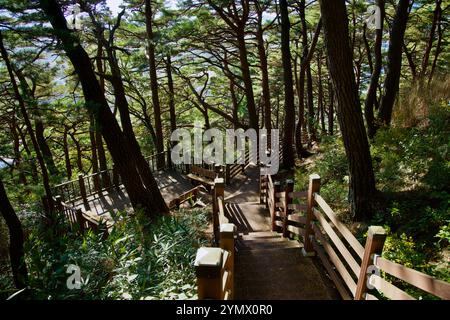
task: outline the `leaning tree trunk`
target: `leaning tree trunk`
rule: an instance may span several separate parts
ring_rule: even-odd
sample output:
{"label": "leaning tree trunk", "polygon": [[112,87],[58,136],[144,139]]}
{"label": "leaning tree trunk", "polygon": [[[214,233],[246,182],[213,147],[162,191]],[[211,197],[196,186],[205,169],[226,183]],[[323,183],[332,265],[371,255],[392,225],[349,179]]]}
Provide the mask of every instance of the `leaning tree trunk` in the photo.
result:
{"label": "leaning tree trunk", "polygon": [[245,38],[245,34],[244,27],[240,27],[237,33],[237,38],[241,70],[245,89],[245,94],[247,101],[247,108],[249,116],[249,123],[251,128],[258,130],[258,114],[257,114],[253,88],[251,76],[250,67],[248,60],[248,54],[246,46]]}
{"label": "leaning tree trunk", "polygon": [[[95,137],[99,164],[99,168],[102,173],[102,185],[105,189],[109,189],[111,185],[111,180],[108,171],[106,156],[105,150],[103,144],[103,139],[100,131],[98,128],[98,124],[94,118],[95,132]],[[99,82],[101,89],[104,94],[105,90],[105,81],[103,61],[103,47],[100,40],[98,40],[97,52],[96,61],[96,65],[99,76]]]}
{"label": "leaning tree trunk", "polygon": [[294,151],[292,148],[295,125],[295,111],[294,100],[293,81],[291,60],[290,47],[290,35],[289,37],[290,28],[287,0],[280,0],[279,4],[281,17],[281,48],[282,54],[283,74],[285,97],[284,105],[285,105],[284,131],[283,138],[283,167],[290,170],[295,164]]}
{"label": "leaning tree trunk", "polygon": [[177,128],[176,122],[175,101],[175,93],[173,79],[172,72],[172,68],[171,55],[172,54],[168,53],[166,59],[166,69],[168,81],[169,101],[170,124],[171,132],[174,132]]}
{"label": "leaning tree trunk", "polygon": [[[377,98],[377,91],[382,65],[382,54],[381,50],[382,42],[383,27],[385,12],[384,0],[377,0],[376,4],[380,9],[380,24],[376,30],[376,35],[374,47],[374,51],[375,61],[365,102],[365,115],[367,127],[368,136],[372,139],[375,135],[374,112],[374,106],[376,102]],[[367,52],[370,54],[370,51]]]}
{"label": "leaning tree trunk", "polygon": [[162,129],[161,112],[159,96],[158,89],[158,83],[156,65],[155,51],[155,47],[153,31],[153,13],[151,4],[151,0],[145,0],[145,17],[146,21],[147,43],[147,47],[149,67],[150,77],[150,82],[152,97],[152,101],[154,113],[155,125],[155,131],[157,139],[156,142],[156,147],[158,155],[157,160],[157,168],[162,169],[165,165],[164,148],[163,133]]}
{"label": "leaning tree trunk", "polygon": [[409,0],[399,0],[390,33],[390,40],[388,52],[388,59],[386,76],[384,86],[385,91],[381,101],[376,127],[383,126],[389,126],[391,122],[394,103],[398,92],[402,61],[402,50],[404,38],[409,12]]}
{"label": "leaning tree trunk", "polygon": [[17,289],[21,289],[26,288],[28,280],[28,273],[24,256],[24,237],[21,223],[14,210],[9,200],[2,181],[0,178],[0,211],[5,221],[9,231],[9,250],[10,260],[14,283]]}
{"label": "leaning tree trunk", "polygon": [[329,69],[338,102],[338,118],[349,166],[349,199],[355,220],[360,220],[370,218],[372,214],[372,198],[376,190],[374,175],[368,141],[365,129],[353,70],[352,55],[349,43],[348,24],[345,0],[321,0],[320,5],[323,22],[325,38],[325,43],[328,53]]}
{"label": "leaning tree trunk", "polygon": [[[269,137],[272,126],[271,123],[271,107],[270,94],[269,79],[268,66],[267,55],[264,42],[262,22],[262,11],[258,9],[258,22],[256,34],[257,42],[258,54],[260,62],[261,76],[262,93],[264,109],[264,126],[267,130]],[[267,140],[270,142],[270,136]]]}
{"label": "leaning tree trunk", "polygon": [[33,110],[32,115],[34,117],[35,131],[35,136],[45,162],[48,170],[51,175],[55,175],[60,174],[55,164],[51,150],[44,135],[44,126],[39,108],[38,103],[31,89],[28,84],[24,75],[21,70],[14,70],[14,73],[17,75],[22,93],[24,99],[26,104]]}
{"label": "leaning tree trunk", "polygon": [[[29,135],[33,145],[36,155],[37,160],[41,169],[44,187],[50,211],[53,211],[54,206],[53,201],[49,178],[47,168],[44,159],[34,132],[32,124],[27,112],[25,102],[19,90],[14,74],[14,70],[9,58],[7,51],[3,43],[3,36],[0,30],[0,47],[1,55],[7,68],[11,83],[13,87],[14,93],[19,105],[22,116],[23,116],[27,131]],[[47,218],[51,218],[50,216]]]}
{"label": "leaning tree trunk", "polygon": [[428,41],[422,61],[421,68],[421,77],[425,76],[427,71],[429,62],[429,58],[433,44],[434,39],[437,26],[437,25],[440,21],[442,0],[435,0],[436,3],[435,8],[433,15],[433,20]]}
{"label": "leaning tree trunk", "polygon": [[[110,108],[105,96],[95,75],[91,61],[85,50],[81,46],[80,41],[75,35],[73,31],[69,30],[60,6],[56,0],[40,0],[40,5],[45,13],[73,66],[79,78],[85,99],[85,105],[89,113],[94,116],[116,166],[134,209],[138,209],[142,207],[147,216],[152,217],[162,213],[166,213],[168,209],[156,184],[147,189],[141,181],[146,178],[141,176],[138,170],[138,160],[134,149],[121,129]],[[148,171],[149,179],[155,180],[152,174]]]}

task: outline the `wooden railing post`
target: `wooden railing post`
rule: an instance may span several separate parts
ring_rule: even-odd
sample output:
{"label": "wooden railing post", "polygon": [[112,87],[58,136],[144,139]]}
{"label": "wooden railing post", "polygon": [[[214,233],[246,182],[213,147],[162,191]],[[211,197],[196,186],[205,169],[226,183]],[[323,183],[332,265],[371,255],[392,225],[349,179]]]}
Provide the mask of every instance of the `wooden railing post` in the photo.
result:
{"label": "wooden railing post", "polygon": [[386,233],[383,227],[377,226],[370,226],[368,230],[367,238],[364,251],[364,254],[362,259],[360,275],[359,274],[355,296],[355,300],[360,300],[365,299],[365,294],[367,290],[367,270],[373,263],[374,254],[381,255],[385,241],[386,237]]}
{"label": "wooden railing post", "polygon": [[267,194],[268,190],[267,187],[268,179],[266,175],[260,175],[259,178],[259,192],[260,204],[266,204],[267,206]]}
{"label": "wooden railing post", "polygon": [[225,180],[226,184],[230,184],[231,183],[230,174],[230,169],[231,165],[230,164],[226,164],[225,167]]}
{"label": "wooden railing post", "polygon": [[96,192],[100,192],[101,188],[100,175],[98,171],[96,172],[94,172],[92,176],[93,177],[94,189]]}
{"label": "wooden railing post", "polygon": [[113,182],[114,188],[115,186],[118,190],[120,184],[119,181],[119,173],[116,165],[113,165]]}
{"label": "wooden railing post", "polygon": [[88,210],[90,209],[89,204],[87,198],[86,188],[85,186],[83,174],[79,173],[81,174],[78,174],[78,180],[80,191],[80,192],[83,202],[85,209]]}
{"label": "wooden railing post", "polygon": [[216,174],[216,178],[223,178],[223,174],[222,165],[218,164],[215,164],[214,167],[214,171]]}
{"label": "wooden railing post", "polygon": [[315,255],[314,249],[312,243],[311,237],[313,234],[312,223],[314,219],[314,215],[313,210],[315,203],[314,197],[314,193],[318,193],[320,190],[320,180],[321,182],[320,176],[316,174],[309,175],[309,183],[307,199],[307,209],[305,229],[304,246],[302,250],[303,254],[307,256]]}
{"label": "wooden railing post", "polygon": [[85,223],[82,211],[81,209],[76,209],[76,216],[79,228],[80,233],[83,234],[84,232],[85,227],[84,223]]}
{"label": "wooden railing post", "polygon": [[288,208],[290,203],[291,205],[293,201],[293,197],[289,197],[289,192],[293,192],[294,186],[294,181],[290,179],[286,181],[284,207],[285,207],[283,219],[283,237],[287,238],[288,236],[289,238],[288,223],[288,218],[290,214],[291,214],[293,210]]}
{"label": "wooden railing post", "polygon": [[272,223],[272,231],[277,231],[276,218],[276,205],[277,199],[276,194],[280,192],[281,192],[281,185],[279,181],[275,181],[273,184],[273,193],[270,195],[268,196],[272,197],[273,201],[272,202],[272,207],[270,208]]}
{"label": "wooden railing post", "polygon": [[194,265],[196,269],[198,297],[199,300],[208,299],[214,299],[218,300],[222,299],[222,266],[223,250],[220,248],[207,248],[203,247],[198,249]]}
{"label": "wooden railing post", "polygon": [[62,197],[59,195],[58,194],[55,198],[55,208],[57,213],[61,213],[63,211],[62,204]]}
{"label": "wooden railing post", "polygon": [[228,251],[229,255],[227,263],[229,264],[229,273],[230,281],[231,285],[230,286],[229,299],[233,300],[234,294],[234,267],[235,245],[234,236],[236,232],[236,227],[233,223],[220,224],[220,248],[224,249],[224,250]]}
{"label": "wooden railing post", "polygon": [[220,223],[219,214],[220,214],[218,204],[218,198],[220,197],[224,197],[224,179],[222,178],[217,178],[214,180],[213,197],[213,226],[215,242],[217,245],[219,242],[219,227]]}
{"label": "wooden railing post", "polygon": [[171,147],[170,140],[167,144],[167,167],[168,169],[172,169],[173,165],[172,167],[171,152]]}

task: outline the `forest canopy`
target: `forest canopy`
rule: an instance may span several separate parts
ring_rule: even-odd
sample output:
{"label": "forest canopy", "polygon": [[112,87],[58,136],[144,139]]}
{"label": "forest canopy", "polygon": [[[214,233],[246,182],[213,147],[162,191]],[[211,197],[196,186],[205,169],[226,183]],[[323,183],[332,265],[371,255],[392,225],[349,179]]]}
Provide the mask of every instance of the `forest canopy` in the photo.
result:
{"label": "forest canopy", "polygon": [[[322,194],[361,241],[369,224],[383,225],[388,229],[387,254],[396,261],[449,282],[450,215],[449,210],[450,152],[449,0],[157,0],[0,0],[0,213],[0,297],[9,297],[15,289],[32,288],[29,298],[72,298],[61,285],[67,263],[75,260],[95,271],[82,299],[193,298],[196,278],[189,267],[195,255],[194,248],[208,241],[204,233],[209,223],[207,208],[175,217],[166,194],[160,191],[161,173],[172,165],[170,158],[171,134],[177,129],[192,130],[197,122],[205,129],[280,130],[280,176],[292,178],[303,191],[310,174],[317,173],[322,177]],[[62,205],[58,185],[92,176],[92,189],[107,189],[120,180],[134,216],[121,209],[117,219],[123,222],[105,240],[100,233],[62,235],[66,226],[55,214]],[[187,284],[182,291],[169,289],[182,282]],[[155,261],[154,273],[144,269]],[[172,250],[171,241],[181,244]],[[154,236],[163,240],[156,246]]]}

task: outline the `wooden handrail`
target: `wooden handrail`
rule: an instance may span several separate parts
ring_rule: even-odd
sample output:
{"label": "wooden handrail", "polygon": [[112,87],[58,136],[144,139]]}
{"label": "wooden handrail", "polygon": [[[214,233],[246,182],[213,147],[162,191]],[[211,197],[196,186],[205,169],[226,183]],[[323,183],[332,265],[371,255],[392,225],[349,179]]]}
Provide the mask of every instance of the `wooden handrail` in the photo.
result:
{"label": "wooden handrail", "polygon": [[175,209],[179,209],[180,205],[187,201],[191,199],[195,201],[197,197],[199,192],[202,190],[205,192],[207,192],[206,188],[204,186],[200,185],[199,185],[185,192],[176,198],[170,201],[168,206],[170,210]]}
{"label": "wooden handrail", "polygon": [[437,279],[425,274],[418,271],[399,264],[386,259],[382,257],[375,256],[374,261],[374,265],[378,267],[385,272],[414,286],[418,288],[436,296],[443,299],[450,300],[450,284],[441,280]]}
{"label": "wooden handrail", "polygon": [[207,299],[224,300],[230,300],[234,298],[234,273],[235,247],[234,238],[236,231],[236,226],[233,224],[222,224],[220,227],[220,247],[203,247],[198,250],[194,265],[196,269],[197,283],[197,294],[199,300]]}
{"label": "wooden handrail", "polygon": [[[345,299],[355,299],[378,300],[370,291],[373,286],[390,299],[412,299],[412,297],[377,274],[373,275],[367,271],[377,268],[424,291],[443,299],[450,299],[450,284],[381,257],[383,247],[386,235],[382,227],[369,227],[368,235],[365,247],[361,244],[343,222],[338,217],[319,193],[320,187],[320,177],[316,175],[310,176],[308,191],[281,191],[279,182],[273,182],[273,178],[269,175],[261,177],[261,184],[260,189],[266,196],[261,198],[269,209],[271,214],[273,231],[279,231],[281,226],[285,235],[293,234],[302,237],[304,244],[303,254],[308,255],[317,254],[341,295]],[[307,198],[307,206],[300,202]],[[306,217],[301,213],[306,210]],[[372,281],[375,285],[368,286]]]}
{"label": "wooden handrail", "polygon": [[363,258],[364,248],[356,238],[346,226],[339,220],[334,212],[325,201],[319,194],[315,193],[314,198],[317,204],[323,211],[333,223],[346,240],[351,246],[353,250],[357,253],[360,258]]}

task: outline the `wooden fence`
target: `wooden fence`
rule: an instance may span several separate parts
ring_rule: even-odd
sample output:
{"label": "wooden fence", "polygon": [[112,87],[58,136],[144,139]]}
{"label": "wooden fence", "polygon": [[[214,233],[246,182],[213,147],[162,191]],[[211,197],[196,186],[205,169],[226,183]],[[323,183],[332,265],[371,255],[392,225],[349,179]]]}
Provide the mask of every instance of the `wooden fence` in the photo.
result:
{"label": "wooden fence", "polygon": [[198,300],[206,299],[229,300],[233,299],[234,295],[234,271],[235,249],[235,242],[236,226],[228,222],[225,216],[224,187],[224,179],[221,177],[217,177],[213,189],[213,214],[214,235],[216,243],[219,247],[203,247],[198,249],[196,259],[194,264],[196,269],[198,293]]}
{"label": "wooden fence", "polygon": [[89,229],[97,231],[99,228],[100,222],[94,219],[88,215],[84,213],[81,209],[73,207],[66,203],[61,200],[61,196],[56,196],[54,200],[55,202],[55,210],[57,214],[62,214],[64,218],[68,223],[71,230],[76,232],[83,233]]}
{"label": "wooden fence", "polygon": [[426,292],[443,299],[450,299],[450,284],[381,257],[386,234],[382,227],[373,226],[369,227],[365,247],[360,243],[320,195],[320,177],[316,175],[310,175],[308,191],[294,192],[294,184],[293,180],[287,180],[283,188],[280,182],[274,181],[272,175],[261,176],[260,183],[260,200],[270,209],[273,231],[281,232],[284,237],[298,237],[304,242],[303,255],[315,255],[319,257],[343,299],[368,300],[377,300],[376,291],[390,299],[415,299],[382,277],[381,272],[391,275]]}

